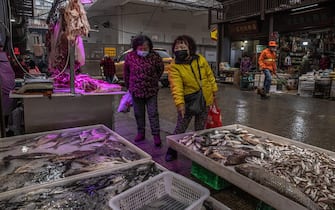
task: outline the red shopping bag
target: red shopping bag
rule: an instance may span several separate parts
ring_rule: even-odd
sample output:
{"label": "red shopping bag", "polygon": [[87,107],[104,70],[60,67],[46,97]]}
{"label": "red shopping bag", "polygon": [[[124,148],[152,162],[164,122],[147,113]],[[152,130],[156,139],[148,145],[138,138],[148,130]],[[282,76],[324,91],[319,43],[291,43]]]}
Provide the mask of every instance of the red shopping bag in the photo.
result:
{"label": "red shopping bag", "polygon": [[218,107],[216,101],[215,101],[213,105],[211,105],[209,110],[206,125],[206,129],[219,127],[222,126],[222,122],[221,111]]}

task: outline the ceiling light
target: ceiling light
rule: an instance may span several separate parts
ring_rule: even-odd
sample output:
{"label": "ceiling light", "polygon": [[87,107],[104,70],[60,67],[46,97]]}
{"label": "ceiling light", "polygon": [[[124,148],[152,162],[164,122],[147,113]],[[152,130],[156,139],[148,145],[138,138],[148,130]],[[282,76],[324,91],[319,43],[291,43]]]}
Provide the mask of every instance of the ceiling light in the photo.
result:
{"label": "ceiling light", "polygon": [[305,40],[302,44],[305,46],[309,45],[308,44],[307,40],[306,42]]}
{"label": "ceiling light", "polygon": [[291,11],[297,11],[306,9],[318,6],[318,4],[311,4],[313,5],[308,5],[301,7],[291,9]]}
{"label": "ceiling light", "polygon": [[11,17],[10,22],[16,22],[16,20],[12,18]]}

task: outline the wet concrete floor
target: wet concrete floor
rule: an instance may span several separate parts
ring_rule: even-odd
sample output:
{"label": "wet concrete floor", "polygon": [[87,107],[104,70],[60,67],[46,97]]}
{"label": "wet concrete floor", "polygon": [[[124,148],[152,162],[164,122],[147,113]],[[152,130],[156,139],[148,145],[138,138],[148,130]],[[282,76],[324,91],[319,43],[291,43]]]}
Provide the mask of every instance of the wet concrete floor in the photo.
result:
{"label": "wet concrete floor", "polygon": [[[263,100],[253,91],[242,91],[230,84],[219,84],[219,91],[217,94],[217,102],[221,110],[223,117],[223,125],[240,124],[264,131],[329,150],[335,151],[335,101],[323,99],[305,97],[289,94],[273,94],[269,100]],[[147,121],[146,137],[146,141],[136,144],[141,148],[152,156],[154,160],[168,169],[176,172],[195,180],[190,174],[190,170],[192,162],[186,157],[180,155],[177,161],[166,163],[164,158],[167,147],[165,137],[172,134],[175,126],[177,114],[170,92],[169,88],[161,88],[159,94],[159,107],[161,130],[161,134],[163,141],[163,146],[160,148],[154,148],[149,125]],[[231,187],[226,189],[218,191],[212,190],[211,195],[219,200],[232,209],[256,209],[258,200],[234,187]],[[132,142],[136,134],[136,123],[132,112],[128,113],[116,113],[115,131],[125,138]],[[193,130],[193,124],[190,124],[189,130]]]}

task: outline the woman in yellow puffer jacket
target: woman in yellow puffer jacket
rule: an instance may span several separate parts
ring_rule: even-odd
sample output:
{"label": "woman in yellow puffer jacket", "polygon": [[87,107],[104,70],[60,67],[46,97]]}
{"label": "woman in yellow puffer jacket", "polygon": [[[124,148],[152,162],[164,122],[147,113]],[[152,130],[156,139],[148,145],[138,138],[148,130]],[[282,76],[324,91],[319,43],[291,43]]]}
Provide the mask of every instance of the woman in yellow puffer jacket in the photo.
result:
{"label": "woman in yellow puffer jacket", "polygon": [[[178,113],[178,118],[174,134],[184,133],[188,127],[191,120],[195,116],[194,125],[194,130],[203,130],[205,127],[209,106],[213,104],[215,95],[218,89],[213,72],[205,58],[201,55],[196,53],[196,45],[193,39],[185,34],[176,38],[172,47],[172,51],[175,55],[175,59],[168,68],[168,72],[171,91]],[[206,107],[204,111],[198,114],[195,114],[189,111],[185,104],[185,96],[196,92],[200,90],[200,85],[201,83],[202,92],[206,103]],[[167,161],[171,161],[177,159],[177,152],[169,147],[165,159]]]}

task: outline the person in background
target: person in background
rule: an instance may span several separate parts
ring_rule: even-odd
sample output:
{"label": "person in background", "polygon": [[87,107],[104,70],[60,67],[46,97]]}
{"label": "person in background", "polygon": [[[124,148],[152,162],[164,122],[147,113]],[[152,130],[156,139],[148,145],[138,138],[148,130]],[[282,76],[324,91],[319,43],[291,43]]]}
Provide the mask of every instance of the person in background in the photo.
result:
{"label": "person in background", "polygon": [[0,119],[1,123],[1,129],[0,134],[5,136],[2,132],[6,132],[6,135],[11,135],[9,131],[8,124],[9,116],[11,112],[13,109],[13,105],[14,99],[10,97],[10,93],[15,87],[15,74],[8,59],[7,53],[2,51],[0,51],[0,81],[1,87],[0,91],[1,97],[1,116],[4,119]]}
{"label": "person in background", "polygon": [[289,54],[285,57],[284,61],[284,65],[287,69],[288,74],[289,73],[292,73],[291,67],[292,65],[292,60]]}
{"label": "person in background", "polygon": [[154,144],[157,148],[161,146],[159,117],[157,98],[159,89],[158,82],[164,70],[164,65],[161,57],[153,49],[152,41],[146,35],[137,35],[132,41],[132,48],[133,50],[126,55],[124,66],[124,80],[126,88],[128,89],[132,96],[134,110],[137,126],[137,135],[133,141],[137,142],[145,140],[145,109],[147,109],[147,113],[149,118],[152,134],[154,138]]}
{"label": "person in background", "polygon": [[115,64],[111,57],[109,55],[105,55],[103,59],[102,59],[100,63],[100,67],[102,68],[103,72],[105,78],[108,83],[113,83],[113,79],[115,74]]}
{"label": "person in background", "polygon": [[263,87],[263,88],[264,89],[259,92],[261,96],[262,99],[266,99],[269,98],[270,87],[271,85],[272,79],[272,75],[276,75],[277,66],[276,64],[277,54],[276,56],[277,43],[274,41],[269,41],[268,46],[268,48],[264,49],[261,53],[259,57],[258,62],[260,68],[263,72],[265,76]]}
{"label": "person in background", "polygon": [[322,70],[329,69],[330,67],[330,61],[329,57],[327,57],[323,52],[319,61],[319,68]]}
{"label": "person in background", "polygon": [[31,74],[35,75],[37,74],[41,74],[40,70],[39,69],[36,65],[34,61],[32,60],[30,60],[28,64],[28,73]]}
{"label": "person in background", "polygon": [[241,58],[238,58],[237,62],[234,64],[234,68],[240,68],[241,62]]}
{"label": "person in background", "polygon": [[44,57],[40,59],[37,65],[40,70],[42,73],[46,73],[47,75],[49,74],[48,70],[48,66],[46,56],[42,56]]}
{"label": "person in background", "polygon": [[[209,106],[214,102],[215,95],[218,89],[213,72],[205,58],[201,55],[196,53],[196,45],[194,40],[189,36],[184,35],[176,37],[172,47],[172,51],[175,56],[175,58],[168,68],[168,75],[172,94],[177,110],[178,117],[177,118],[177,123],[174,132],[176,134],[184,133],[187,129],[192,118],[195,117],[194,124],[194,130],[201,130],[205,129]],[[206,107],[205,111],[199,114],[192,114],[185,105],[185,101],[184,99],[185,95],[192,94],[200,90],[199,84],[202,84],[202,90],[206,103]],[[177,157],[177,152],[171,148],[168,148],[165,158],[166,161],[174,161]],[[201,77],[199,74],[200,71]]]}
{"label": "person in background", "polygon": [[308,50],[305,55],[304,55],[302,59],[301,68],[300,75],[304,74],[311,71],[310,60],[309,62],[310,55],[310,51]]}
{"label": "person in background", "polygon": [[13,56],[10,61],[10,62],[15,74],[15,78],[24,78],[24,73],[23,69],[21,68],[27,69],[26,65],[23,61],[21,57],[22,56],[17,56],[18,61],[22,66],[22,68],[20,66],[17,62]]}
{"label": "person in background", "polygon": [[249,71],[251,70],[252,64],[250,57],[245,53],[244,54],[241,61],[240,67],[241,75],[244,76],[248,75]]}

